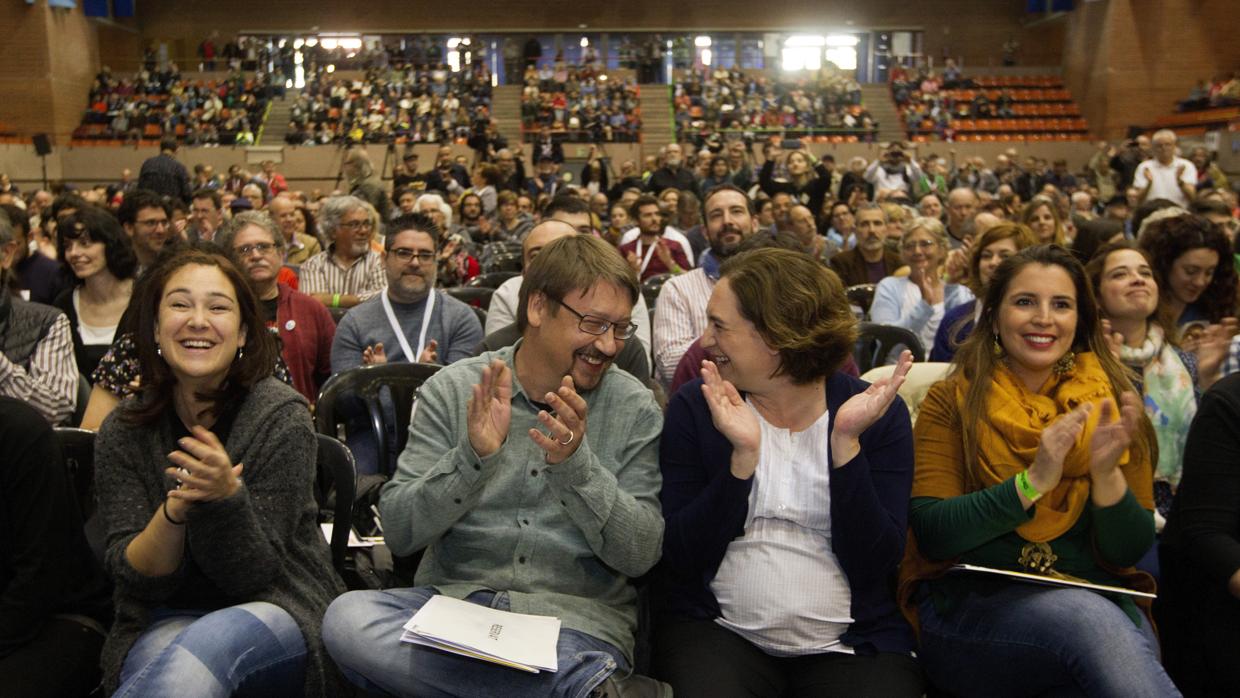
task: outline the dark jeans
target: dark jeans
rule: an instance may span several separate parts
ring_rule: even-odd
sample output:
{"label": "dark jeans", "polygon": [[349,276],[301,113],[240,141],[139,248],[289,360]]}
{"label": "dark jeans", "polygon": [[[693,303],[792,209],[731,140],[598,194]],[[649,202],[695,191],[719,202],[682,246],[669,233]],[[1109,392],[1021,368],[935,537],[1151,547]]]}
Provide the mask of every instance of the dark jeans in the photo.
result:
{"label": "dark jeans", "polygon": [[921,668],[912,656],[888,653],[867,656],[831,653],[793,657],[778,657],[770,655],[733,632],[709,620],[676,619],[664,618],[656,626],[653,662],[653,676],[671,684],[677,698],[731,698],[830,697],[918,698],[924,692]]}
{"label": "dark jeans", "polygon": [[69,619],[51,618],[34,639],[0,660],[0,693],[13,696],[83,696],[89,694],[100,682],[99,658],[105,636],[96,630]]}

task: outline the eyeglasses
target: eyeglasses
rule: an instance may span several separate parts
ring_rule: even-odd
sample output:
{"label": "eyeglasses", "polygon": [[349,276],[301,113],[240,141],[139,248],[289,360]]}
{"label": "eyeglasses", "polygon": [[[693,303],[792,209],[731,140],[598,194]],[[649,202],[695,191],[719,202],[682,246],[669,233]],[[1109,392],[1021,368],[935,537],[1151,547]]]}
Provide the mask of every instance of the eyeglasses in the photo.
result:
{"label": "eyeglasses", "polygon": [[340,222],[339,227],[345,230],[352,231],[370,230],[374,228],[374,223],[369,220],[363,220],[359,221]]}
{"label": "eyeglasses", "polygon": [[426,251],[417,251],[406,248],[394,248],[389,250],[389,254],[393,255],[401,262],[406,264],[412,260],[416,260],[419,264],[428,264],[432,262],[436,259],[435,253]]}
{"label": "eyeglasses", "polygon": [[155,228],[166,227],[170,225],[171,221],[165,218],[166,219],[152,219],[135,221],[136,224],[147,228]]}
{"label": "eyeglasses", "polygon": [[612,330],[617,339],[624,340],[631,338],[635,333],[637,328],[635,324],[631,322],[614,323],[597,317],[582,314],[565,303],[560,299],[553,299],[560,305],[575,315],[579,318],[578,328],[585,333],[598,336],[604,335],[608,330]]}
{"label": "eyeglasses", "polygon": [[272,243],[258,243],[256,244],[243,245],[234,248],[235,253],[239,256],[244,258],[249,256],[256,251],[261,255],[267,255],[278,247]]}
{"label": "eyeglasses", "polygon": [[922,250],[927,250],[937,245],[936,241],[926,240],[918,240],[914,241],[910,241],[902,245],[902,248],[907,251]]}

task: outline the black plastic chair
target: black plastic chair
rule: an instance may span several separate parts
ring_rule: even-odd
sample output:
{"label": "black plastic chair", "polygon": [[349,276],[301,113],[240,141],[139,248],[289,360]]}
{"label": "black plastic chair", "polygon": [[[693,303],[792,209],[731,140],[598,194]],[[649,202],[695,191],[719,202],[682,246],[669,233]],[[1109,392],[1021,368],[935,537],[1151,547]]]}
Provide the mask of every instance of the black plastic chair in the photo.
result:
{"label": "black plastic chair", "polygon": [[54,432],[61,449],[74,491],[80,513],[84,522],[89,520],[94,514],[97,504],[94,483],[94,456],[95,432],[73,427],[56,427]]}
{"label": "black plastic chair", "polygon": [[874,297],[876,284],[859,284],[850,286],[845,289],[849,303],[860,308],[863,314],[867,317]]}
{"label": "black plastic chair", "polygon": [[96,432],[73,427],[58,427],[53,430],[64,457],[65,466],[71,482],[87,542],[95,558],[102,562],[106,544],[106,528],[102,516],[97,516],[97,495],[94,483],[94,452]]}
{"label": "black plastic chair", "polygon": [[356,469],[354,459],[347,446],[331,436],[321,433],[316,435],[318,443],[316,487],[315,491],[321,514],[330,510],[333,529],[330,545],[333,567],[343,576],[346,571],[349,535],[352,525],[353,506],[356,495]]}
{"label": "black plastic chair", "polygon": [[521,273],[523,269],[523,256],[519,254],[505,253],[496,255],[489,260],[487,267],[487,272],[512,272]]}
{"label": "black plastic chair", "polygon": [[484,310],[489,310],[489,306],[495,289],[491,288],[475,287],[451,287],[444,289],[444,292],[451,297]]}
{"label": "black plastic chair", "polygon": [[859,372],[863,374],[871,369],[888,363],[888,358],[892,351],[901,346],[908,348],[912,352],[915,363],[924,361],[926,353],[920,338],[911,330],[896,326],[865,322],[861,322],[858,329],[858,338],[854,347],[854,359],[858,366]]}
{"label": "black plastic chair", "polygon": [[487,317],[488,311],[480,307],[474,306],[470,306],[478,318],[481,325],[485,328],[487,321]]}
{"label": "black plastic chair", "polygon": [[642,282],[641,291],[644,299],[649,309],[653,310],[662,287],[673,275],[665,273],[652,276]]}
{"label": "black plastic chair", "polygon": [[[407,440],[412,408],[417,391],[424,382],[443,367],[439,365],[401,362],[357,367],[333,376],[322,389],[316,402],[315,417],[317,432],[336,438],[342,418],[337,412],[341,401],[348,398],[360,399],[365,406],[372,431],[378,443],[380,473],[389,476],[395,471],[396,458],[403,449]],[[389,424],[385,417],[380,395],[380,388],[387,388],[395,408],[395,424]]]}
{"label": "black plastic chair", "polygon": [[79,378],[76,396],[76,405],[70,421],[70,426],[76,427],[80,425],[85,414],[86,410],[92,390],[92,386],[86,376],[79,373]]}
{"label": "black plastic chair", "polygon": [[469,281],[465,286],[473,288],[485,288],[496,289],[506,281],[521,274],[514,271],[496,271],[478,275]]}

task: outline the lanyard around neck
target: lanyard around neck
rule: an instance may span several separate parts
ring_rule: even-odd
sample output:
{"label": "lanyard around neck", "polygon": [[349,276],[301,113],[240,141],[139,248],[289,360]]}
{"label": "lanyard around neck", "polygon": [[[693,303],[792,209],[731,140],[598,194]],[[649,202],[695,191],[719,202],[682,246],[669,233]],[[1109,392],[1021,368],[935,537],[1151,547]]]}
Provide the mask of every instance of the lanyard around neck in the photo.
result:
{"label": "lanyard around neck", "polygon": [[381,294],[383,308],[390,324],[407,359],[411,363],[416,363],[424,350],[435,299],[435,293],[433,289],[429,292],[423,318],[416,353],[412,350],[404,333],[396,317],[389,297],[386,291]]}
{"label": "lanyard around neck", "polygon": [[[645,272],[649,264],[657,246],[658,241],[656,240],[646,253],[640,268],[639,275]],[[643,245],[643,243],[639,235],[636,248],[636,254],[641,258]]]}

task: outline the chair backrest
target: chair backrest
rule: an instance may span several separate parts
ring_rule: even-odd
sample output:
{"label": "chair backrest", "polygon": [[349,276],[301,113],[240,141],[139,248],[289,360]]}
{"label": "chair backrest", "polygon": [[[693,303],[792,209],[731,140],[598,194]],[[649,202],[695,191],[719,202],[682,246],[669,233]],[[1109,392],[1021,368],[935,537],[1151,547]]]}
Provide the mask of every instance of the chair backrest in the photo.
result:
{"label": "chair backrest", "polygon": [[88,521],[96,510],[96,504],[94,481],[94,458],[95,432],[73,427],[57,427],[54,431],[64,457],[66,466],[83,520]]}
{"label": "chair backrest", "polygon": [[[417,391],[424,382],[443,367],[431,364],[397,362],[353,368],[333,376],[322,389],[316,402],[315,416],[316,430],[320,433],[335,437],[338,433],[338,424],[343,420],[336,413],[338,404],[345,398],[358,398],[365,404],[371,427],[379,446],[380,472],[388,476],[395,471],[396,456],[402,451],[407,440],[409,423]],[[385,390],[395,408],[394,416],[386,416],[380,397],[381,388]],[[389,439],[389,431],[395,440]]]}
{"label": "chair backrest", "polygon": [[523,269],[523,256],[520,254],[504,253],[495,256],[490,259],[487,270],[489,272],[514,272],[521,273]]}
{"label": "chair backrest", "polygon": [[352,524],[352,514],[356,491],[356,468],[352,454],[345,444],[328,435],[318,433],[316,496],[321,512],[329,502],[334,502],[332,513],[333,530],[330,545],[333,565],[339,573],[344,571],[348,548],[348,539]]}
{"label": "chair backrest", "polygon": [[76,396],[77,402],[70,421],[70,426],[76,427],[80,425],[85,414],[92,390],[92,386],[86,376],[79,373],[79,378]]}
{"label": "chair backrest", "polygon": [[468,287],[497,289],[504,281],[519,275],[519,272],[513,271],[498,271],[494,272],[484,273],[473,278],[466,284]]}
{"label": "chair backrest", "polygon": [[[914,363],[898,393],[908,407],[911,421],[915,424],[921,403],[931,386],[946,377],[951,367],[951,363],[937,362]],[[895,365],[886,365],[873,368],[862,375],[862,380],[873,383],[880,379],[890,377],[895,371]]]}
{"label": "chair backrest", "polygon": [[329,307],[328,310],[335,324],[338,324],[343,317],[351,308],[337,307]]}
{"label": "chair backrest", "polygon": [[673,275],[664,273],[651,276],[642,283],[641,291],[648,308],[653,309],[663,285]]}
{"label": "chair backrest", "polygon": [[489,305],[496,289],[491,288],[477,287],[451,287],[443,290],[447,295],[475,307],[479,307],[485,310],[489,310]]}
{"label": "chair backrest", "polygon": [[846,295],[850,304],[859,307],[864,317],[868,317],[869,310],[875,293],[876,284],[860,284],[846,287]]}
{"label": "chair backrest", "polygon": [[925,359],[925,350],[918,336],[910,330],[902,327],[866,322],[860,322],[858,330],[858,338],[854,348],[854,359],[857,363],[859,372],[863,374],[875,367],[889,363],[888,358],[897,347],[904,346],[912,352],[914,361],[920,362]]}
{"label": "chair backrest", "polygon": [[487,321],[487,315],[488,311],[480,307],[474,306],[470,306],[478,318],[481,326],[485,328]]}

